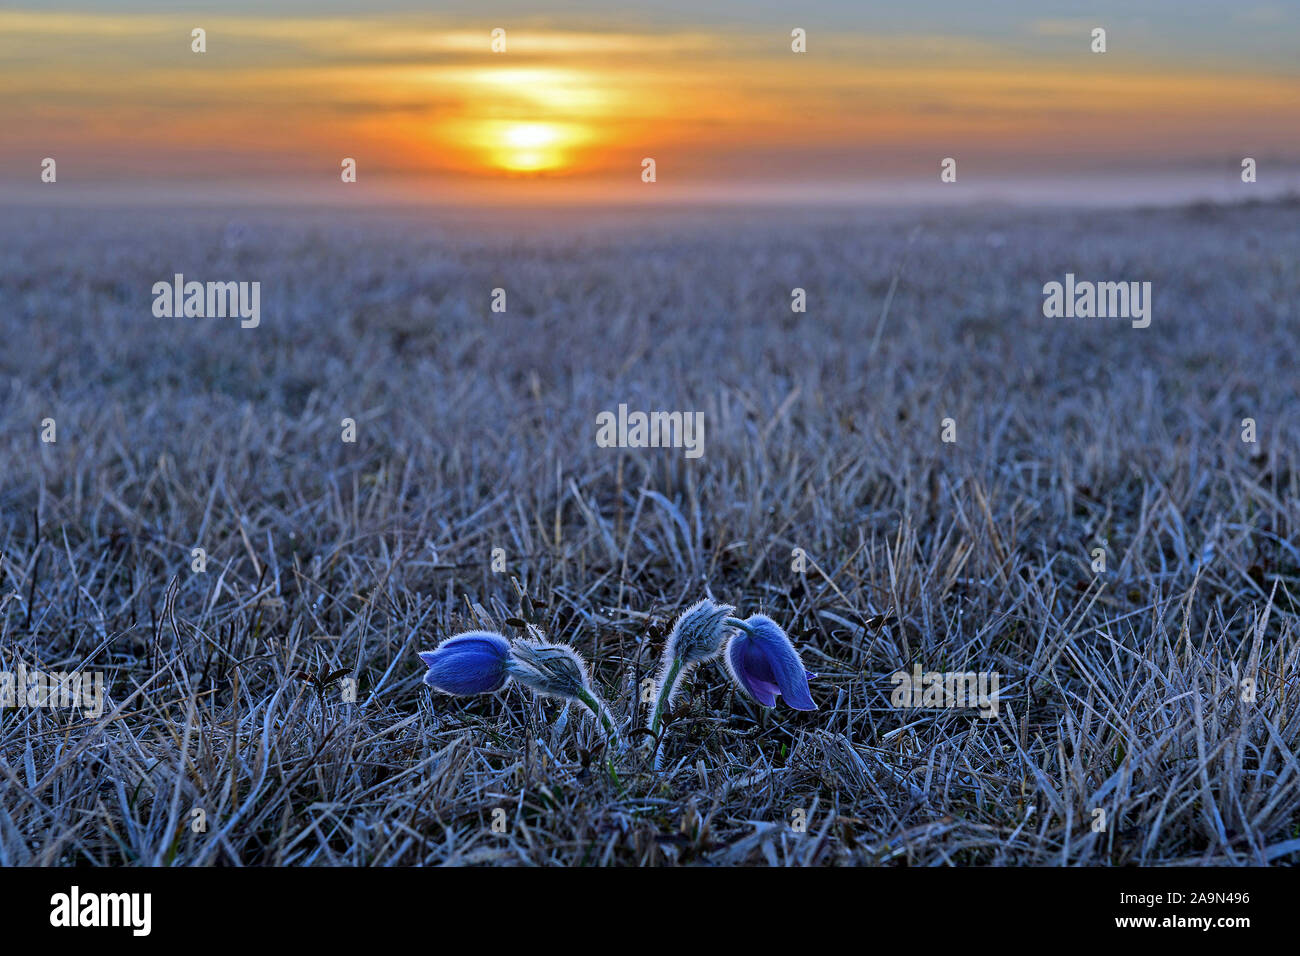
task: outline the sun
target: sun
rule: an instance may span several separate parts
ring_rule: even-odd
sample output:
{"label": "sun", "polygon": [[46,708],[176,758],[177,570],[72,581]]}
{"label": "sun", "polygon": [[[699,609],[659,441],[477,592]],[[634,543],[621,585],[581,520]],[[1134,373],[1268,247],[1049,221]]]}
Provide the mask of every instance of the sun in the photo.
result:
{"label": "sun", "polygon": [[577,138],[571,129],[555,122],[510,122],[495,124],[486,137],[492,163],[499,168],[514,172],[541,172],[558,170],[570,165],[569,150]]}

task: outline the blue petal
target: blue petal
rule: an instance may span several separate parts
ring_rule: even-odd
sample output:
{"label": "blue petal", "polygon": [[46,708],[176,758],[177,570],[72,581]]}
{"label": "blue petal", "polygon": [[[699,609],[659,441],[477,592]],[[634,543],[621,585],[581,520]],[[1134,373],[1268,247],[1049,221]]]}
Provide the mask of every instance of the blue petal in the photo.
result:
{"label": "blue petal", "polygon": [[[811,697],[808,686],[809,675],[784,630],[771,619],[763,615],[753,615],[746,620],[754,632],[751,638],[752,648],[764,659],[770,679],[777,685],[787,704],[794,709],[808,711],[817,709]],[[747,652],[745,656],[747,664],[752,655]],[[760,678],[766,675],[759,673]]]}
{"label": "blue petal", "polygon": [[767,707],[775,706],[778,688],[766,659],[748,636],[742,634],[732,638],[727,647],[727,659],[730,671],[736,682],[760,704]]}
{"label": "blue petal", "polygon": [[457,695],[471,695],[491,692],[500,689],[507,680],[505,665],[510,646],[505,638],[491,632],[468,632],[445,640],[435,651],[420,652],[419,656],[430,667],[423,682],[447,693]]}
{"label": "blue petal", "polygon": [[504,636],[490,631],[472,631],[455,635],[445,640],[439,645],[437,650],[474,648],[484,653],[492,653],[504,660],[509,652],[509,643]]}

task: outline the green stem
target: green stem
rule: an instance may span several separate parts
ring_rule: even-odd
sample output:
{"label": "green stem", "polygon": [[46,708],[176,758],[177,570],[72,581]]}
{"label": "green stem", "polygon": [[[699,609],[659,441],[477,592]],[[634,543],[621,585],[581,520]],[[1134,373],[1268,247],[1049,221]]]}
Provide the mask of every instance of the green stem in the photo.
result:
{"label": "green stem", "polygon": [[685,663],[681,657],[674,659],[660,686],[658,695],[649,725],[649,729],[656,739],[656,745],[664,712]]}

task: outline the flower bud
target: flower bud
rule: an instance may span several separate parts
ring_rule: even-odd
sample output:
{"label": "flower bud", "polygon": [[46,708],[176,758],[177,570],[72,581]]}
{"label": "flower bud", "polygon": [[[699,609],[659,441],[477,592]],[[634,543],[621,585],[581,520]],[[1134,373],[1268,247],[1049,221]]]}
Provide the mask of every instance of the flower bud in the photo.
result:
{"label": "flower bud", "polygon": [[586,696],[591,696],[587,669],[582,659],[571,646],[538,640],[516,640],[510,647],[510,655],[506,663],[506,670],[510,677],[541,695],[581,700]]}
{"label": "flower bud", "polygon": [[487,631],[471,631],[449,637],[434,650],[419,652],[419,656],[429,669],[424,678],[425,683],[446,693],[465,696],[492,692],[501,688],[507,681],[508,642],[502,635]]}
{"label": "flower bud", "polygon": [[710,659],[720,652],[726,631],[723,621],[737,610],[731,605],[715,604],[712,600],[704,599],[690,607],[678,617],[669,636],[664,654],[666,660],[680,659],[685,665]]}
{"label": "flower bud", "polygon": [[784,629],[769,617],[759,614],[742,621],[729,619],[728,624],[742,631],[728,642],[726,662],[733,680],[758,703],[766,707],[775,707],[777,697],[783,697],[788,705],[796,710],[809,711],[818,709],[810,696],[808,681],[817,675],[807,671]]}

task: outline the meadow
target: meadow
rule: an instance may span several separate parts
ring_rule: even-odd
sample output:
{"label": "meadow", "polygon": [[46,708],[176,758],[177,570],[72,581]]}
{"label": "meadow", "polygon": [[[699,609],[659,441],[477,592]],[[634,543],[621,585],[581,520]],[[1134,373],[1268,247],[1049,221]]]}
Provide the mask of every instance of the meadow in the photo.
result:
{"label": "meadow", "polygon": [[[0,708],[0,865],[192,865],[1256,865],[1300,862],[1300,472],[1300,202],[1146,209],[641,209],[609,210],[10,208],[0,229],[0,670],[103,671],[109,697],[99,717],[60,707]],[[781,622],[812,672],[813,712],[762,708],[736,690],[717,661],[698,669],[672,713],[657,773],[640,738],[614,755],[591,719],[518,690],[458,699],[426,688],[418,653],[457,631],[486,627],[521,637],[527,623],[582,652],[599,692],[626,730],[646,724],[641,688],[677,612],[707,595]],[[1151,323],[1043,316],[1043,284],[1066,276],[1152,282]],[[890,674],[914,669],[998,673],[998,713],[894,707]],[[155,317],[151,286],[178,273],[200,281],[260,281],[261,319]],[[702,452],[598,445],[596,417],[620,407],[703,414]]]}

